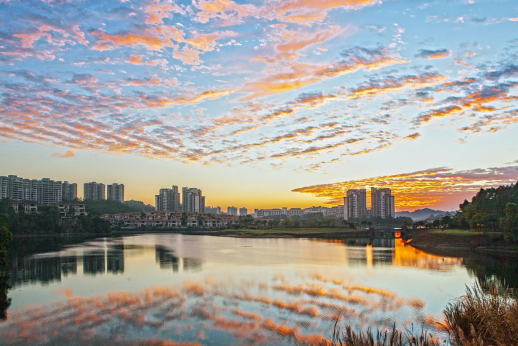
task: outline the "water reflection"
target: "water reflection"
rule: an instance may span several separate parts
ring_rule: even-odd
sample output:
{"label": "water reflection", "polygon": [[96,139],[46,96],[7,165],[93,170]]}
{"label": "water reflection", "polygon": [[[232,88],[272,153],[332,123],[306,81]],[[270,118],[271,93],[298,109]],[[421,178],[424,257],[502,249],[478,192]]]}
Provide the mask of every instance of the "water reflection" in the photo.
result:
{"label": "water reflection", "polygon": [[152,334],[159,340],[219,344],[263,344],[276,345],[293,344],[316,345],[325,340],[329,327],[338,317],[347,319],[348,323],[362,327],[371,325],[390,326],[395,314],[401,314],[418,322],[427,324],[430,330],[438,330],[434,321],[422,311],[424,305],[415,300],[400,297],[394,292],[363,286],[351,286],[320,275],[296,282],[288,282],[281,276],[272,281],[253,282],[239,281],[229,285],[225,282],[203,282],[189,281],[176,287],[154,286],[138,292],[119,292],[91,298],[70,298],[65,302],[37,308],[30,307],[13,312],[4,326],[0,326],[0,335],[5,335],[10,342],[24,344],[91,344],[123,339],[131,344],[147,344],[151,341],[145,337]]}
{"label": "water reflection", "polygon": [[7,315],[7,311],[11,304],[11,298],[8,297],[8,292],[10,288],[8,272],[3,270],[3,268],[0,268],[0,322],[1,322],[6,319]]}
{"label": "water reflection", "polygon": [[113,274],[124,273],[124,244],[116,244],[108,248],[107,255],[107,271]]}
{"label": "water reflection", "polygon": [[36,258],[29,256],[24,256],[11,259],[10,276],[10,286],[15,287],[25,284],[31,284],[40,283],[44,285],[47,285],[55,281],[61,281],[62,275],[66,276],[70,274],[77,274],[77,259],[74,257],[52,257]]}
{"label": "water reflection", "polygon": [[51,244],[47,250],[41,243],[34,247],[13,249],[8,274],[0,284],[0,319],[5,316],[10,303],[7,298],[8,285],[12,287],[13,306],[5,323],[0,326],[0,338],[6,336],[15,343],[100,344],[119,338],[131,344],[152,344],[151,336],[172,341],[218,344],[284,344],[316,342],[328,337],[337,316],[358,327],[389,326],[395,321],[401,324],[422,323],[439,333],[437,322],[445,302],[464,292],[464,285],[472,282],[469,275],[517,278],[517,263],[510,260],[490,261],[491,257],[481,255],[460,257],[435,255],[420,251],[395,238],[335,240],[276,239],[244,239],[170,235],[147,235],[131,237],[94,239],[77,244]]}
{"label": "water reflection", "polygon": [[[126,246],[118,239],[114,239],[107,243],[88,242],[86,248],[78,247],[65,247],[61,251],[31,254],[26,253],[12,257],[10,263],[8,280],[10,287],[15,288],[29,284],[38,284],[47,285],[54,282],[62,282],[62,276],[77,275],[78,267],[82,265],[82,274],[89,276],[94,276],[107,273],[112,274],[123,274],[125,270],[125,256],[141,256],[149,246],[131,244]],[[201,270],[203,261],[200,259],[176,257],[174,250],[162,245],[155,245],[156,263],[163,269],[170,269],[174,272],[194,271]]]}
{"label": "water reflection", "polygon": [[201,270],[202,266],[202,261],[198,259],[190,258],[180,258],[176,256],[173,250],[162,245],[155,245],[155,252],[156,262],[159,264],[160,268],[165,270],[170,269],[174,272],[192,271],[196,271]]}

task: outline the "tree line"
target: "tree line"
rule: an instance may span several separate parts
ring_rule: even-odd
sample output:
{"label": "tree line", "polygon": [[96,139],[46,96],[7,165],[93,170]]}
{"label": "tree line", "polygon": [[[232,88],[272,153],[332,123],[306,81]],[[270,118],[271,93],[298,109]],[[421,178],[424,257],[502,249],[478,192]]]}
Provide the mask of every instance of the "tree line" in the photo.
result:
{"label": "tree line", "polygon": [[14,235],[33,235],[54,234],[77,233],[106,233],[110,232],[110,223],[94,214],[73,218],[67,221],[63,222],[57,207],[52,205],[44,205],[38,206],[38,213],[26,213],[22,210],[16,213],[8,199],[4,199],[0,201],[0,215],[7,215],[6,224],[10,231]]}
{"label": "tree line", "polygon": [[431,223],[423,221],[413,223],[414,228],[421,226],[439,228],[451,228],[466,229],[493,232],[505,232],[507,237],[518,241],[518,184],[506,185],[495,188],[480,189],[471,201],[466,200],[459,205],[459,209],[455,215],[451,216],[448,215]]}

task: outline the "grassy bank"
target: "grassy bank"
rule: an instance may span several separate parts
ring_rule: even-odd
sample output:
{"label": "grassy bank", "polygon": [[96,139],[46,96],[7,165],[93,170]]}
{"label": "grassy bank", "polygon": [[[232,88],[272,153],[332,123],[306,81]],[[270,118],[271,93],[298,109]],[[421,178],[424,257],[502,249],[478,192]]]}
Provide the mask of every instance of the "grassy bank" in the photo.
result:
{"label": "grassy bank", "polygon": [[405,232],[405,239],[414,247],[424,251],[440,255],[446,255],[454,253],[456,251],[474,251],[505,252],[518,252],[518,245],[507,242],[504,238],[504,234],[500,232],[478,232],[456,229],[434,229],[430,230],[411,230]]}
{"label": "grassy bank", "polygon": [[251,238],[331,238],[338,239],[346,237],[366,237],[373,233],[372,231],[366,230],[360,230],[348,228],[274,228],[272,229],[244,229],[230,230],[232,229],[211,232],[211,235],[232,237]]}

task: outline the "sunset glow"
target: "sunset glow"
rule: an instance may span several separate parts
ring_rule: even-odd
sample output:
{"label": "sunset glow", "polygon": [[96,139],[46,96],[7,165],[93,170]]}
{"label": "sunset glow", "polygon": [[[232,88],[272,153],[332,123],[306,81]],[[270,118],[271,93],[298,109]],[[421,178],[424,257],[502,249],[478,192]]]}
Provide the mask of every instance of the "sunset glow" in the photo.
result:
{"label": "sunset glow", "polygon": [[152,204],[158,190],[172,185],[197,187],[205,191],[207,205],[237,205],[249,208],[302,207],[324,204],[339,204],[347,189],[367,186],[386,186],[394,190],[397,210],[412,210],[427,207],[452,210],[482,187],[513,183],[518,180],[518,65],[518,5],[512,0],[499,1],[496,7],[489,1],[414,2],[371,0],[269,0],[265,1],[201,0],[128,0],[67,2],[31,0],[27,1],[1,1],[0,68],[1,93],[0,118],[0,175],[13,174],[32,179],[48,178],[82,183],[92,181],[125,183],[126,197]]}

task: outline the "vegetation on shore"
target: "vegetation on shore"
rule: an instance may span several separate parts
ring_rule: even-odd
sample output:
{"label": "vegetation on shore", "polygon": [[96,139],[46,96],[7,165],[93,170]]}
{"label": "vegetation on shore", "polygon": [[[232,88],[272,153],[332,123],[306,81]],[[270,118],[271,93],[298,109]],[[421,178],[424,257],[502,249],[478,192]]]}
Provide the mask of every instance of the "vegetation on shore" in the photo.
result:
{"label": "vegetation on shore", "polygon": [[351,326],[346,326],[344,331],[342,332],[335,327],[331,341],[326,341],[322,342],[321,346],[431,346],[440,345],[439,341],[430,333],[422,329],[418,332],[411,331],[403,332],[396,329],[396,325],[394,324],[391,330],[378,330],[374,332],[370,327],[366,331],[355,332]]}
{"label": "vegetation on shore", "polygon": [[[454,346],[497,346],[518,345],[518,302],[515,292],[492,281],[482,282],[478,281],[473,288],[466,288],[466,294],[457,298],[448,304],[444,311],[445,319],[443,327],[449,343]],[[435,336],[423,329],[416,332],[411,330],[403,332],[396,329],[395,324],[391,330],[381,330],[373,331],[370,327],[365,331],[356,332],[351,326],[346,326],[343,332],[337,329],[336,324],[331,341],[324,341],[321,345],[330,346],[422,346],[442,345],[441,341]]]}
{"label": "vegetation on shore", "polygon": [[0,266],[7,265],[7,250],[9,245],[12,240],[12,234],[9,228],[9,214],[0,212]]}
{"label": "vegetation on shore", "polygon": [[488,232],[504,232],[506,238],[510,241],[518,241],[518,184],[513,184],[508,186],[500,186],[496,188],[481,189],[472,199],[470,202],[466,200],[459,205],[459,209],[454,216],[447,215],[442,218],[429,223],[425,221],[421,221],[413,223],[412,228],[446,228],[459,229]]}
{"label": "vegetation on shore", "polygon": [[458,298],[447,306],[444,312],[448,331],[454,345],[518,345],[518,302],[510,290],[493,283],[486,284],[484,289],[482,284],[478,283],[472,288],[468,288],[465,296]]}
{"label": "vegetation on shore", "polygon": [[9,215],[6,213],[0,213],[0,321],[5,319],[7,310],[11,303],[11,299],[6,296],[10,287],[8,283],[8,280],[6,267],[8,263],[7,252],[9,246],[12,240],[12,235],[9,228]]}
{"label": "vegetation on shore", "polygon": [[501,232],[486,232],[457,229],[424,229],[419,230],[406,230],[404,233],[404,239],[412,246],[422,250],[440,255],[447,255],[448,250],[452,251],[465,250],[503,251],[518,251],[518,246],[515,242],[505,238],[505,233]]}
{"label": "vegetation on shore", "polygon": [[122,203],[116,201],[108,200],[85,200],[81,202],[86,205],[85,206],[88,213],[93,216],[98,216],[104,214],[110,214],[132,212],[139,212],[154,211],[154,207],[147,205],[142,202],[133,200]]}
{"label": "vegetation on shore", "polygon": [[111,229],[109,222],[100,218],[95,215],[81,216],[62,223],[58,208],[55,206],[39,206],[37,214],[32,214],[26,213],[22,210],[16,213],[8,199],[4,199],[0,201],[0,214],[8,214],[7,225],[13,235],[42,235],[57,234],[80,233],[91,233],[96,234],[105,233],[109,233]]}

